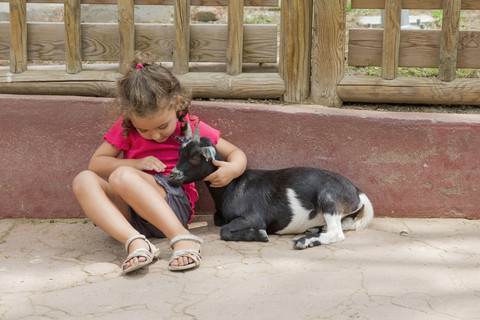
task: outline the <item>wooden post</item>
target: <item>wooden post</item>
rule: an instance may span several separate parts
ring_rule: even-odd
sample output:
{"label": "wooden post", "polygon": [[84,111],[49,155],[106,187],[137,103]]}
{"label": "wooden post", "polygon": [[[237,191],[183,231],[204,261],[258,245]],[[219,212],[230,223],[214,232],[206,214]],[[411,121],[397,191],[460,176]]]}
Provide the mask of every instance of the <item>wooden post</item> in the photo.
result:
{"label": "wooden post", "polygon": [[9,4],[10,14],[10,71],[13,73],[20,73],[27,70],[27,33],[26,10],[26,0],[10,0]]}
{"label": "wooden post", "polygon": [[64,5],[65,27],[65,35],[66,41],[65,45],[66,55],[66,72],[72,74],[82,71],[82,44],[81,21],[81,0],[65,0]]}
{"label": "wooden post", "polygon": [[178,75],[187,73],[189,70],[190,39],[190,0],[175,0],[174,15],[175,39],[173,57],[173,73]]}
{"label": "wooden post", "polygon": [[310,89],[310,78],[312,31],[312,25],[313,7],[312,0],[283,0],[281,7],[281,32],[280,44],[281,64],[280,71],[285,83],[286,90],[284,99],[287,102],[299,103],[308,98]]}
{"label": "wooden post", "polygon": [[227,41],[226,64],[226,71],[228,75],[239,75],[242,71],[243,49],[243,26],[244,0],[230,0],[228,8],[228,34]]}
{"label": "wooden post", "polygon": [[135,36],[134,13],[134,0],[118,0],[118,17],[119,21],[120,43],[120,51],[119,64],[120,72],[124,74],[128,69],[127,64],[132,60],[134,56],[135,46]]}
{"label": "wooden post", "polygon": [[389,80],[396,78],[397,73],[399,59],[400,43],[401,19],[402,0],[385,0],[385,12],[383,41],[382,58],[382,67],[381,78]]}
{"label": "wooden post", "polygon": [[453,81],[456,77],[457,56],[459,35],[459,26],[462,0],[443,0],[443,12],[442,27],[440,51],[439,79],[445,81]]}
{"label": "wooden post", "polygon": [[311,98],[313,103],[333,107],[338,107],[343,104],[337,94],[337,85],[344,75],[346,31],[346,10],[347,0],[321,0],[314,2],[314,18],[313,29],[312,52]]}

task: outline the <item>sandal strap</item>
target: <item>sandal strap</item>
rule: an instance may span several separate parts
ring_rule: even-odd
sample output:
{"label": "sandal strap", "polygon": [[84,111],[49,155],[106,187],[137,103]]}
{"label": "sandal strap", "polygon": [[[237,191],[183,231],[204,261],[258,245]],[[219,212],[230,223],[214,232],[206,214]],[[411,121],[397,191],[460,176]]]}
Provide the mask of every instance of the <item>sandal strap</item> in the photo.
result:
{"label": "sandal strap", "polygon": [[153,255],[149,250],[142,248],[141,248],[133,251],[133,252],[128,255],[124,262],[124,264],[130,260],[135,257],[142,257],[146,258],[146,262],[150,262],[153,261]]}
{"label": "sandal strap", "polygon": [[176,243],[183,240],[187,240],[196,242],[199,244],[203,243],[203,239],[200,238],[192,234],[187,234],[189,235],[180,235],[176,236],[170,240],[170,245],[172,249]]}
{"label": "sandal strap", "polygon": [[141,234],[138,234],[131,237],[127,240],[125,244],[125,248],[127,253],[129,252],[129,247],[132,241],[133,242],[134,240],[141,239],[147,241],[146,237],[145,236]]}
{"label": "sandal strap", "polygon": [[198,265],[200,264],[200,262],[202,259],[200,252],[191,249],[187,249],[185,250],[180,250],[174,251],[171,258],[170,259],[169,264],[176,259],[180,258],[181,257],[185,257],[190,258],[194,261],[193,264]]}
{"label": "sandal strap", "polygon": [[[129,252],[129,247],[132,241],[136,240],[137,239],[141,239],[145,241],[148,245],[149,246],[149,250],[145,249],[142,250],[144,250],[155,257],[159,254],[159,250],[156,247],[156,246],[151,243],[144,235],[140,234],[139,235],[135,235],[129,238],[126,243],[125,246],[127,253]],[[138,249],[133,252],[140,250],[142,249]]]}

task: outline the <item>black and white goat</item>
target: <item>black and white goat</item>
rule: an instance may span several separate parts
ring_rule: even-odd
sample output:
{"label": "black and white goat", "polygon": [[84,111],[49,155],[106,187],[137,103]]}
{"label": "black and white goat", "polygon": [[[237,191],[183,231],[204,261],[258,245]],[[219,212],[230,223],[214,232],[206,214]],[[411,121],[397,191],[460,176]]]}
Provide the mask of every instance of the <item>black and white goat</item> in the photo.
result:
{"label": "black and white goat", "polygon": [[[215,224],[221,227],[220,239],[228,241],[268,241],[268,234],[297,234],[307,232],[306,236],[294,241],[294,248],[303,249],[313,246],[332,243],[344,240],[343,230],[361,230],[370,223],[374,215],[372,204],[365,194],[356,187],[346,178],[338,174],[324,170],[307,167],[295,167],[278,170],[247,170],[239,177],[223,188],[212,188],[207,183],[216,207],[214,218]],[[169,183],[175,186],[201,180],[217,169],[212,163],[212,158],[222,159],[208,138],[200,137],[198,125],[193,135],[190,127],[185,137],[175,137],[181,144],[178,163],[169,176]]]}

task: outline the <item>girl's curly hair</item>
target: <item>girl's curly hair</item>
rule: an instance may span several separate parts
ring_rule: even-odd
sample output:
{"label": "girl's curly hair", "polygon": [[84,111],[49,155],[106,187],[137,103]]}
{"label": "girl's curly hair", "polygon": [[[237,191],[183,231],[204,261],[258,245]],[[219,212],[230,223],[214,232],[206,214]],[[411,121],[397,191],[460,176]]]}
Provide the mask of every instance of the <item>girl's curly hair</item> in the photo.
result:
{"label": "girl's curly hair", "polygon": [[177,117],[181,123],[181,134],[185,134],[187,122],[185,118],[189,111],[191,104],[191,95],[183,89],[178,79],[168,70],[155,61],[155,55],[145,52],[135,52],[135,58],[128,65],[128,71],[117,83],[118,90],[117,95],[113,102],[113,107],[124,119],[122,126],[124,127],[124,136],[128,136],[129,130],[133,128],[130,119],[131,116],[140,117],[148,117],[161,110],[176,108]]}

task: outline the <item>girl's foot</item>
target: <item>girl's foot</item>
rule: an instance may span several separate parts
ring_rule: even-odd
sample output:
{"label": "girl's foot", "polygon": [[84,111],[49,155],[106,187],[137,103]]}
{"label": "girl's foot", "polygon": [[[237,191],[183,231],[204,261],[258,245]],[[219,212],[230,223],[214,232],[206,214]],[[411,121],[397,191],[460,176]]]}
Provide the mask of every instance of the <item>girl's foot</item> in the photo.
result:
{"label": "girl's foot", "polygon": [[[148,245],[145,240],[144,240],[140,238],[134,240],[130,243],[128,255],[136,250],[140,249],[144,249],[148,250],[150,249]],[[145,262],[146,258],[143,256],[134,256],[134,257],[123,265],[124,270],[140,262]]]}
{"label": "girl's foot", "polygon": [[169,265],[169,270],[184,270],[193,268],[199,265],[201,260],[200,249],[200,245],[203,241],[202,239],[191,234],[186,235],[182,235],[174,237],[170,242],[171,246],[174,251],[171,259]]}
{"label": "girl's foot", "polygon": [[126,274],[133,271],[143,267],[149,264],[159,255],[159,251],[151,242],[147,240],[145,236],[141,235],[135,235],[128,239],[125,245],[126,250],[129,254],[128,256],[122,265],[122,273]]}

